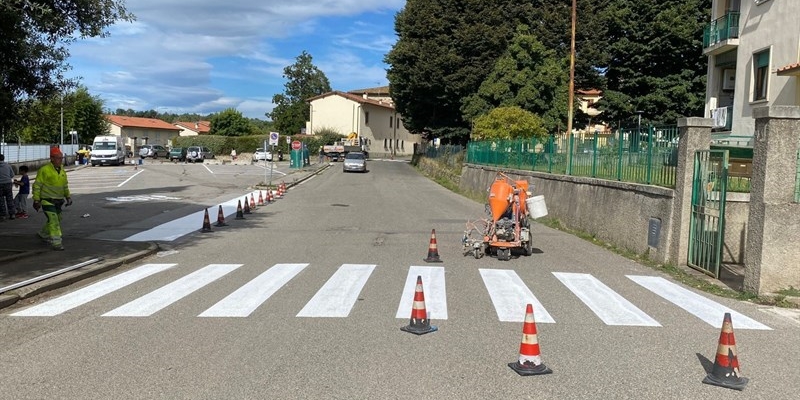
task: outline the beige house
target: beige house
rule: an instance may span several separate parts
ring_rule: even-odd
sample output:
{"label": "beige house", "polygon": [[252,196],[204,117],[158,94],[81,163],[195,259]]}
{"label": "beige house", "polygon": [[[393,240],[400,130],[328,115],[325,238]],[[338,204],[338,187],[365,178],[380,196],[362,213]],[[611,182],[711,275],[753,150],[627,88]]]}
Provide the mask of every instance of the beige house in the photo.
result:
{"label": "beige house", "polygon": [[[703,52],[708,58],[705,117],[714,119],[714,131],[717,138],[728,136],[753,136],[755,128],[754,108],[765,106],[800,106],[800,31],[798,21],[800,14],[800,1],[766,0],[712,0],[711,21],[704,29]],[[751,144],[748,138],[743,138],[743,145]]]}
{"label": "beige house", "polygon": [[180,129],[180,136],[191,136],[206,135],[210,133],[210,121],[202,121],[190,122],[180,121],[173,124]]}
{"label": "beige house", "polygon": [[179,135],[181,129],[174,125],[158,119],[135,117],[131,117],[112,115],[106,115],[106,118],[109,122],[110,127],[109,134],[122,137],[126,146],[130,146],[134,150],[144,144],[157,144],[170,147],[172,138]]}
{"label": "beige house", "polygon": [[402,116],[397,112],[389,95],[388,87],[379,87],[347,92],[335,91],[307,99],[310,107],[310,119],[306,124],[306,132],[312,135],[322,129],[329,129],[345,135],[356,132],[361,142],[365,144],[371,157],[396,155],[405,156],[413,154],[415,145],[421,142],[421,136],[409,133],[402,123]]}

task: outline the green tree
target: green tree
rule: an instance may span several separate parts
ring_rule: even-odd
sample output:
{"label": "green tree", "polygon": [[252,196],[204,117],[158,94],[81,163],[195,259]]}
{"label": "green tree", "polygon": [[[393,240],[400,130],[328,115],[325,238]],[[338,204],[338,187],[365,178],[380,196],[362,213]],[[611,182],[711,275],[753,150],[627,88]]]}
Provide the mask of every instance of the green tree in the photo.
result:
{"label": "green tree", "polygon": [[711,7],[711,0],[666,0],[658,2],[645,2],[634,0],[609,0],[608,6],[600,12],[599,17],[606,28],[607,64],[598,66],[605,71],[607,83],[603,99],[597,104],[604,112],[603,118],[610,122],[629,120],[631,124],[636,111],[642,111],[642,120],[657,123],[674,124],[678,117],[685,116],[702,115],[705,97],[707,59],[702,53],[703,28],[708,22],[708,11]]}
{"label": "green tree", "polygon": [[566,60],[544,46],[537,38],[529,34],[527,26],[519,26],[518,35],[514,38],[504,54],[498,59],[489,75],[481,84],[477,92],[465,99],[462,108],[465,120],[473,120],[493,108],[503,106],[518,106],[541,117],[545,128],[551,132],[555,132],[560,122],[567,118],[568,77],[564,73]]}
{"label": "green tree", "polygon": [[403,116],[403,123],[411,132],[435,136],[456,142],[465,142],[469,135],[470,125],[463,117],[461,107],[463,99],[476,92],[498,58],[505,50],[518,24],[528,22],[534,13],[534,3],[511,0],[471,1],[449,0],[408,0],[404,9],[396,15],[395,25],[398,41],[384,59],[389,66],[387,75],[390,83],[390,92],[398,110]]}
{"label": "green tree", "polygon": [[296,63],[284,68],[283,76],[286,80],[284,93],[274,95],[272,101],[275,106],[272,112],[265,115],[274,122],[274,127],[279,133],[291,135],[299,133],[310,117],[310,110],[306,100],[312,97],[326,93],[331,91],[329,80],[322,71],[313,65],[311,55],[304,51],[296,58]]}
{"label": "green tree", "polygon": [[231,136],[243,136],[250,135],[253,129],[248,120],[238,111],[232,108],[229,108],[217,114],[211,115],[211,121],[210,135]]}
{"label": "green tree", "polygon": [[517,106],[511,106],[509,107],[498,107],[476,118],[474,124],[472,135],[473,140],[509,139],[526,138],[544,138],[547,134],[547,130],[543,127],[541,118],[532,113]]}
{"label": "green tree", "polygon": [[122,0],[72,0],[58,1],[36,0],[1,0],[0,5],[0,65],[0,130],[11,128],[24,115],[32,112],[29,108],[35,99],[49,98],[75,85],[74,81],[65,78],[63,73],[70,68],[66,61],[69,56],[68,46],[79,38],[102,37],[107,35],[106,28],[119,20],[132,21],[134,17],[126,11]]}
{"label": "green tree", "polygon": [[103,112],[103,100],[96,96],[91,96],[85,87],[80,87],[73,92],[67,93],[63,98],[59,96],[41,101],[37,100],[28,103],[21,111],[26,123],[19,126],[19,139],[25,142],[44,143],[61,143],[61,118],[63,109],[63,120],[64,142],[70,143],[69,131],[78,131],[78,143],[91,143],[95,136],[107,133],[109,128]]}

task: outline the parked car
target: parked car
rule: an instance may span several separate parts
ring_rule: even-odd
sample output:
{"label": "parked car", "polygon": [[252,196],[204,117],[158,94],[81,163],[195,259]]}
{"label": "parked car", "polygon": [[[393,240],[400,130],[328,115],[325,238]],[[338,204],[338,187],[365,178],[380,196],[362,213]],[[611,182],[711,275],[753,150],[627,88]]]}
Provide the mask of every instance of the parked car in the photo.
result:
{"label": "parked car", "polygon": [[168,158],[169,152],[167,148],[161,145],[141,145],[139,152],[140,157],[144,158],[147,157],[157,158],[161,157]]}
{"label": "parked car", "polygon": [[203,146],[191,146],[187,148],[187,154],[186,159],[191,162],[202,162],[207,159],[213,159],[214,155],[212,151],[207,147]]}
{"label": "parked car", "polygon": [[258,161],[272,161],[273,157],[271,152],[262,148],[257,148],[253,156],[253,160],[257,162]]}
{"label": "parked car", "polygon": [[169,160],[172,161],[186,161],[188,150],[186,147],[174,147],[170,150],[169,155]]}
{"label": "parked car", "polygon": [[367,168],[366,155],[362,152],[350,152],[345,155],[343,165],[343,172],[367,172]]}

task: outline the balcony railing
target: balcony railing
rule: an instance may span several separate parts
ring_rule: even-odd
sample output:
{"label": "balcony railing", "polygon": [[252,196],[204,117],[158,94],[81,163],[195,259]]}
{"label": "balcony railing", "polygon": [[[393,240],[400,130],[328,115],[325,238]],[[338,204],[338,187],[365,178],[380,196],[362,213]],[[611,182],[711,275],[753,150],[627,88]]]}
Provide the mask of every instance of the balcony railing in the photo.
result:
{"label": "balcony railing", "polygon": [[703,47],[707,48],[723,41],[730,39],[735,39],[739,37],[739,24],[740,12],[730,12],[723,16],[713,21],[704,28]]}

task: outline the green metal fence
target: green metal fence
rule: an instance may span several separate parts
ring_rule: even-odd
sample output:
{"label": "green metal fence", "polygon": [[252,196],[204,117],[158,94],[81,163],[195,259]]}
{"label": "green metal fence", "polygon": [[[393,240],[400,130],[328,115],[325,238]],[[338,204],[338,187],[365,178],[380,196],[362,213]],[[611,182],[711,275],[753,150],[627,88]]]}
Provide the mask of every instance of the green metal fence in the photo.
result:
{"label": "green metal fence", "polygon": [[467,147],[467,162],[470,163],[577,176],[581,176],[670,187],[675,187],[675,173],[677,162],[677,146],[678,130],[676,126],[644,126],[637,128],[620,130],[612,135],[602,135],[597,132],[590,135],[579,136],[574,134],[564,137],[550,136],[547,140],[530,139],[502,140],[470,142]]}

